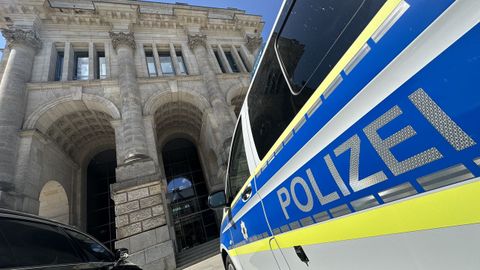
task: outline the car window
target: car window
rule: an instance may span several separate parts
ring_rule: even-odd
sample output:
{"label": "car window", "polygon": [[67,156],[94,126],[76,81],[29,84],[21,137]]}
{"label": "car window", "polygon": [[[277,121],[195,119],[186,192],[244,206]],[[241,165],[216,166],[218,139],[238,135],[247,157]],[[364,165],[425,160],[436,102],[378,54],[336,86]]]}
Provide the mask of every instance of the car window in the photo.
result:
{"label": "car window", "polygon": [[113,255],[104,247],[100,243],[96,241],[91,238],[77,232],[69,230],[66,230],[67,232],[74,240],[80,247],[87,257],[88,261],[95,262],[109,262],[114,261]]}
{"label": "car window", "polygon": [[16,266],[42,266],[62,264],[83,262],[81,256],[77,253],[72,244],[66,235],[56,227],[40,223],[28,221],[0,218],[0,230],[3,235],[16,259]]}
{"label": "car window", "polygon": [[277,44],[277,49],[288,79],[295,92],[305,91],[313,92],[324,79],[357,38],[373,17],[387,0],[304,0],[295,1],[279,34]]}
{"label": "car window", "polygon": [[228,172],[228,197],[231,198],[235,197],[242,187],[250,175],[245,150],[242,129],[241,122],[240,118],[236,130],[234,137],[232,147]]}

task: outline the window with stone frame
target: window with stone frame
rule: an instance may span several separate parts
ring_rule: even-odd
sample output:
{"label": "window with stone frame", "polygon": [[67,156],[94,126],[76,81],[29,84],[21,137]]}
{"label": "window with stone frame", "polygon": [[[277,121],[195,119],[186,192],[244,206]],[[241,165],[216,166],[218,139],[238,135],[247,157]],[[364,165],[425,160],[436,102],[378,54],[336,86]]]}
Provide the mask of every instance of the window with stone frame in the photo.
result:
{"label": "window with stone frame", "polygon": [[177,74],[182,75],[188,75],[188,71],[186,67],[185,61],[183,55],[181,51],[176,51],[176,55],[179,71],[178,69]]}
{"label": "window with stone frame", "polygon": [[54,80],[56,81],[60,81],[62,76],[63,71],[64,53],[63,51],[57,51],[55,69]]}
{"label": "window with stone frame", "polygon": [[154,77],[158,76],[155,60],[154,56],[152,51],[148,50],[144,52],[146,53],[145,54],[147,67],[147,69],[149,77]]}
{"label": "window with stone frame", "polygon": [[231,51],[224,51],[225,56],[232,71],[232,72],[236,73],[240,73],[241,71],[236,61],[235,60]]}
{"label": "window with stone frame", "polygon": [[97,57],[96,62],[97,66],[96,75],[96,79],[106,79],[107,75],[107,70],[105,54],[103,51],[97,51]]}
{"label": "window with stone frame", "polygon": [[75,63],[74,67],[73,80],[88,80],[89,78],[89,55],[87,51],[80,51],[74,53],[74,57]]}
{"label": "window with stone frame", "polygon": [[222,73],[227,73],[225,66],[224,66],[222,61],[221,60],[219,53],[217,49],[214,49],[213,52],[215,56],[217,63],[219,66]]}
{"label": "window with stone frame", "polygon": [[173,65],[172,57],[170,54],[170,52],[162,51],[164,52],[159,52],[160,66],[161,70],[163,75],[170,76],[171,76],[175,75],[175,71]]}

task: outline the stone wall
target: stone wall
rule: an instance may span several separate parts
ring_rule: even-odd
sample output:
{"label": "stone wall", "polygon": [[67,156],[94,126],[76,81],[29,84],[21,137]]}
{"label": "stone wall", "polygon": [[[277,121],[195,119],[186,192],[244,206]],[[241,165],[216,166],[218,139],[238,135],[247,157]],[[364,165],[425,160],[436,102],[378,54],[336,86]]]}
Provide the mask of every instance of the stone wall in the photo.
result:
{"label": "stone wall", "polygon": [[[0,153],[0,206],[38,215],[40,191],[47,181],[55,180],[65,189],[69,203],[69,223],[82,229],[87,229],[87,167],[92,158],[103,151],[115,149],[117,157],[116,182],[110,186],[115,204],[117,242],[115,246],[129,248],[131,260],[146,269],[175,269],[175,251],[173,225],[165,199],[164,176],[161,149],[168,140],[181,137],[189,138],[198,148],[209,191],[222,188],[230,139],[236,119],[232,99],[245,95],[250,79],[247,68],[251,69],[255,55],[251,36],[259,38],[263,25],[261,17],[247,14],[243,11],[231,8],[225,9],[125,0],[106,1],[94,0],[71,1],[53,0],[0,0],[0,13],[5,14],[0,21],[3,34],[8,36],[8,47],[0,64],[0,130]],[[88,80],[74,80],[75,53],[88,53]],[[223,73],[213,51],[219,52],[222,65],[227,65],[224,50],[232,52],[241,71],[235,74],[230,67]],[[159,52],[170,54],[175,72],[171,74],[162,74],[159,58]],[[158,76],[150,76],[147,71],[146,50],[153,52]],[[105,54],[106,76],[100,79],[98,75],[98,53]],[[182,54],[188,74],[179,71],[178,54]],[[242,64],[239,54],[246,55],[247,63]],[[56,67],[64,66],[55,79]],[[63,62],[56,61],[63,51]]]}
{"label": "stone wall", "polygon": [[130,252],[130,261],[143,266],[143,269],[175,269],[175,262],[173,242],[170,238],[162,196],[162,187],[161,183],[157,181],[127,189],[116,191],[113,197],[115,204],[117,235],[118,240],[115,245],[116,248],[128,248]]}

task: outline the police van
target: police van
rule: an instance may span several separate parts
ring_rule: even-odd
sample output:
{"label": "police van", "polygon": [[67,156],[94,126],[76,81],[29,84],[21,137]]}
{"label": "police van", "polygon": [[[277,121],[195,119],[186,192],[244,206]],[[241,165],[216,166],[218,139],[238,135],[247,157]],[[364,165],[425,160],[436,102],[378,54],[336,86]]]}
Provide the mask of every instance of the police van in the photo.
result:
{"label": "police van", "polygon": [[209,196],[209,206],[225,209],[221,228],[221,252],[227,269],[403,269],[480,269],[480,0],[287,0],[283,4],[252,81],[233,135],[225,189]]}

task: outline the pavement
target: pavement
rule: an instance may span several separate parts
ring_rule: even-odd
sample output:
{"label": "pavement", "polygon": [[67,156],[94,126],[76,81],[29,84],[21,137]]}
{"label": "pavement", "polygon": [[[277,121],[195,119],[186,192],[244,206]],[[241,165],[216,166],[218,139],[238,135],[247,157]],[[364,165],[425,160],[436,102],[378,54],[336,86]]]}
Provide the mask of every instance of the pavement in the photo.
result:
{"label": "pavement", "polygon": [[224,268],[221,256],[220,254],[214,256],[204,260],[198,263],[188,267],[183,270],[223,270]]}

